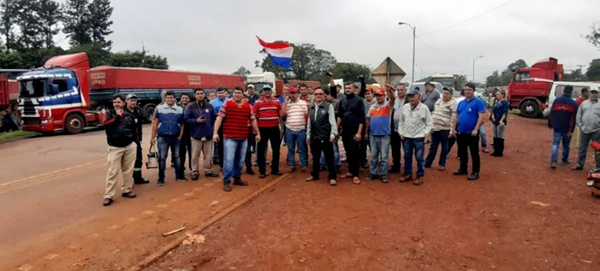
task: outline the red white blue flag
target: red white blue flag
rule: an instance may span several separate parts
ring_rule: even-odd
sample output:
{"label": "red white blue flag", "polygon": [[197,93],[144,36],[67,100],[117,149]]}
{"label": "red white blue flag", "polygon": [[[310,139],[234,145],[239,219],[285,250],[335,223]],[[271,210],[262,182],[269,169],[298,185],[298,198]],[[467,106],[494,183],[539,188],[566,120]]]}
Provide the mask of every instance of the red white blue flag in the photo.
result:
{"label": "red white blue flag", "polygon": [[291,60],[293,53],[293,47],[289,43],[283,42],[279,42],[269,43],[264,41],[258,37],[257,37],[260,44],[265,50],[269,56],[273,64],[275,65],[284,67],[285,69],[289,69],[291,64]]}

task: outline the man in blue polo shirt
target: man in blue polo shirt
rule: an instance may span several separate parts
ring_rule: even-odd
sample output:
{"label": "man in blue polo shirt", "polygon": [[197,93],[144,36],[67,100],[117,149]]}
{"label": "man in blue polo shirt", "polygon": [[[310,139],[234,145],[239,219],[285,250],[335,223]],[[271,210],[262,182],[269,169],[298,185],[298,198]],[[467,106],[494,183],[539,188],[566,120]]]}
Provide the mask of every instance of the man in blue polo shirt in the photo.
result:
{"label": "man in blue polo shirt", "polygon": [[479,179],[480,166],[479,143],[479,129],[485,116],[486,110],[485,104],[482,99],[477,99],[474,95],[474,91],[476,87],[473,83],[467,83],[464,89],[465,99],[458,104],[456,115],[455,127],[460,163],[460,168],[452,174],[457,175],[468,175],[468,153],[470,150],[472,161],[472,173],[468,176],[468,180],[473,181]]}

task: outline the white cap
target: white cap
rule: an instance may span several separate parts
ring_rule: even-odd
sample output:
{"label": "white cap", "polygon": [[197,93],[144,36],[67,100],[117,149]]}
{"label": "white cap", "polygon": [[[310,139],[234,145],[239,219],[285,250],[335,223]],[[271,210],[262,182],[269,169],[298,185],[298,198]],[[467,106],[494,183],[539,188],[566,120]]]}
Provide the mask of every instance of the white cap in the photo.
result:
{"label": "white cap", "polygon": [[248,84],[247,87],[247,89],[250,88],[254,89],[255,88],[253,84]]}

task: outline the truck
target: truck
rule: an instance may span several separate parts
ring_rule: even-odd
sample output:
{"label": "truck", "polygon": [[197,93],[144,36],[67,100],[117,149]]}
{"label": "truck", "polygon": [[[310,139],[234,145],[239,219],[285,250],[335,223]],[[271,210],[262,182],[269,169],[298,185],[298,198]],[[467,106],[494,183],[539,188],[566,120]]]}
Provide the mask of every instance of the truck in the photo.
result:
{"label": "truck", "polygon": [[163,91],[173,91],[177,94],[186,93],[192,94],[193,89],[200,88],[211,91],[219,87],[231,88],[244,85],[241,76],[141,68],[129,68],[102,66],[90,69],[88,56],[84,53],[78,53],[67,55],[57,56],[50,59],[40,68],[22,74],[17,78],[20,88],[20,96],[18,102],[22,120],[22,130],[48,133],[59,131],[65,131],[71,134],[81,133],[86,127],[101,127],[106,116],[106,109],[112,108],[112,97],[116,94],[135,94],[146,118],[151,120],[155,106],[161,103],[161,96]]}
{"label": "truck", "polygon": [[510,107],[520,109],[522,117],[535,118],[541,117],[544,109],[547,105],[549,94],[553,84],[556,81],[562,81],[564,72],[563,65],[558,63],[556,58],[551,57],[537,62],[530,67],[526,68],[520,68],[515,71],[508,87],[508,93],[507,97],[510,103]]}
{"label": "truck", "polygon": [[[274,73],[270,72],[263,72],[265,73],[252,74],[248,75],[246,80],[246,84],[253,84],[256,91],[260,91],[266,84],[274,88],[275,96],[281,95],[283,88],[285,82],[281,79],[277,79]],[[314,89],[316,87],[320,87],[321,83],[318,81],[293,80],[292,80],[288,80],[289,87],[294,87],[301,83],[305,83],[306,85],[310,86]]]}

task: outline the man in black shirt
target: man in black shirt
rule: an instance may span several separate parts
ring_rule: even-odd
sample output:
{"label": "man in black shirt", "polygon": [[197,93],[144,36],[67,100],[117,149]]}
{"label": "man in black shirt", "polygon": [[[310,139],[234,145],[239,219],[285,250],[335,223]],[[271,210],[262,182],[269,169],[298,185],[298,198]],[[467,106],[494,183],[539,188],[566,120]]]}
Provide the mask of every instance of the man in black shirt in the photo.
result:
{"label": "man in black shirt", "polygon": [[353,178],[353,184],[360,184],[359,174],[360,156],[360,145],[362,138],[363,128],[365,121],[365,106],[363,100],[356,95],[358,88],[353,82],[345,85],[345,98],[339,102],[339,106],[337,120],[337,126],[341,128],[341,137],[347,154],[349,167],[349,173],[341,176],[343,178]]}
{"label": "man in black shirt", "polygon": [[145,118],[144,117],[141,109],[137,105],[138,97],[132,93],[127,95],[125,111],[130,114],[134,116],[136,137],[134,141],[137,145],[136,158],[134,167],[133,172],[133,176],[134,184],[146,184],[150,182],[143,178],[142,175],[143,155],[142,148],[142,124]]}
{"label": "man in black shirt", "polygon": [[108,111],[106,120],[104,121],[105,131],[107,136],[108,150],[107,158],[108,164],[103,206],[111,205],[116,191],[116,185],[119,174],[123,176],[123,183],[121,188],[122,196],[129,198],[135,198],[136,194],[132,192],[133,182],[132,172],[134,167],[136,156],[136,145],[134,141],[136,140],[136,125],[134,116],[124,110],[125,104],[125,99],[122,95],[118,94],[113,97],[113,107],[115,108]]}

